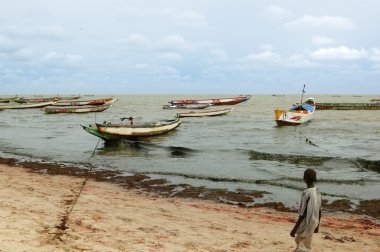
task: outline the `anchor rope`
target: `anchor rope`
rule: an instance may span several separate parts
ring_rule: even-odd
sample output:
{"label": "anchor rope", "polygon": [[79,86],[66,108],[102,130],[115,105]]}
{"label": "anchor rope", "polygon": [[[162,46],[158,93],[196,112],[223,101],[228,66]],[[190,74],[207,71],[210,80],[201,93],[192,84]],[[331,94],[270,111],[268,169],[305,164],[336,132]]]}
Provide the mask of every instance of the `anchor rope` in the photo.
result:
{"label": "anchor rope", "polygon": [[[68,228],[66,225],[72,212],[78,201],[78,200],[82,193],[85,187],[94,167],[92,164],[89,169],[87,171],[84,179],[78,193],[75,196],[74,200],[70,208],[66,213],[62,219],[62,220],[59,226],[57,226],[57,227],[59,231],[56,234],[55,232],[55,237],[52,239],[58,239],[61,241],[62,241],[61,237],[64,233],[63,231],[67,229]],[[99,143],[101,139],[99,139],[93,151],[91,157],[90,155],[89,162],[95,153]]]}

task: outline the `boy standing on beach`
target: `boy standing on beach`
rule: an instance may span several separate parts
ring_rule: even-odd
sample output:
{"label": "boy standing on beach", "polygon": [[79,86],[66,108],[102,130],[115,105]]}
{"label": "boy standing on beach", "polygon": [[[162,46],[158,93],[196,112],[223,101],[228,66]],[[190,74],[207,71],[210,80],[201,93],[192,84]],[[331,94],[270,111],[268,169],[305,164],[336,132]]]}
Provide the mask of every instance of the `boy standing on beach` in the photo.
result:
{"label": "boy standing on beach", "polygon": [[307,188],[302,192],[301,201],[300,207],[298,213],[299,217],[294,227],[290,233],[291,237],[296,237],[295,239],[297,246],[294,252],[302,252],[311,251],[311,245],[313,233],[318,233],[319,229],[319,225],[321,216],[321,195],[318,188],[316,187],[315,182],[317,181],[316,176],[316,171],[309,168],[305,170],[303,180],[307,184]]}

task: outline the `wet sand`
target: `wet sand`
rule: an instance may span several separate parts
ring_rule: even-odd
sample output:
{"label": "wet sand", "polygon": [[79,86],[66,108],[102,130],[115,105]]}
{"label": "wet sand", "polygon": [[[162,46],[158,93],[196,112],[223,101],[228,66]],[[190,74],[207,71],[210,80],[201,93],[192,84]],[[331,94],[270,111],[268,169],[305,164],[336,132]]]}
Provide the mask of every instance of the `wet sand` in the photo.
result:
{"label": "wet sand", "polygon": [[[210,193],[208,198],[202,200],[190,195],[196,195],[200,189],[196,189],[179,197],[171,198],[168,189],[162,189],[163,193],[153,188],[166,182],[149,180],[143,175],[135,175],[126,180],[111,172],[89,173],[74,167],[61,169],[59,165],[38,164],[26,162],[19,164],[13,160],[0,159],[0,194],[1,198],[0,215],[2,220],[0,224],[0,251],[291,251],[295,246],[294,240],[288,235],[297,217],[295,212],[273,203],[273,208],[263,207],[246,207],[240,204],[234,205],[214,202],[217,195],[236,200],[236,195],[220,192]],[[372,218],[364,215],[344,213],[324,213],[320,232],[314,236],[313,245],[315,251],[380,251],[380,226],[375,224]],[[260,197],[260,192],[250,192],[243,197]],[[105,182],[107,176],[114,178],[111,183]]]}

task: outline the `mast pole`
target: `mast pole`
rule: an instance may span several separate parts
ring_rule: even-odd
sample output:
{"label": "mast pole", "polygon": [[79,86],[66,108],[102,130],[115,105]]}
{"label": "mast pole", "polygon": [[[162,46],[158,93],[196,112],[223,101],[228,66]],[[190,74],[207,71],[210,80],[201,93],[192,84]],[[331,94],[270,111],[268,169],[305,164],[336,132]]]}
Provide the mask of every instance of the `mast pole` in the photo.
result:
{"label": "mast pole", "polygon": [[305,92],[305,84],[304,84],[301,97],[301,101],[300,104],[302,104],[303,98],[303,96]]}

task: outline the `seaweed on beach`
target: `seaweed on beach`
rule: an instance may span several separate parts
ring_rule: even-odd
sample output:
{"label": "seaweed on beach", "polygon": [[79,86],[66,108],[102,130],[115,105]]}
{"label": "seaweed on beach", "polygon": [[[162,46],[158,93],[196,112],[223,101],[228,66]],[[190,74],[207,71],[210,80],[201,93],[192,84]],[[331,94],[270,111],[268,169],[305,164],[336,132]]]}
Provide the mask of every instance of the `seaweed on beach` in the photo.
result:
{"label": "seaweed on beach", "polygon": [[[294,209],[287,208],[280,202],[269,202],[261,203],[255,202],[255,198],[261,198],[269,192],[261,191],[236,189],[232,191],[225,189],[220,189],[192,186],[188,184],[173,184],[165,179],[153,179],[147,175],[138,173],[127,176],[119,171],[114,171],[95,169],[90,167],[84,167],[68,166],[57,163],[53,163],[21,161],[14,159],[6,159],[0,157],[0,164],[23,167],[29,169],[31,172],[55,175],[65,175],[101,181],[114,183],[129,189],[137,189],[138,192],[146,193],[150,193],[157,196],[202,199],[217,202],[236,205],[242,207],[269,207],[281,211],[294,211]],[[323,202],[323,209],[329,211],[340,211],[361,214],[365,214],[376,218],[380,218],[380,200],[362,200],[357,207],[348,199],[341,199],[331,203]],[[69,215],[77,198],[80,196],[80,192],[73,195],[69,195],[69,199],[64,202],[67,208],[61,217],[61,222],[56,227],[58,232],[55,236],[59,239],[66,232]],[[270,184],[275,181],[257,180],[255,184]],[[81,189],[85,185],[85,181],[82,182]],[[333,197],[338,195],[329,195]]]}
{"label": "seaweed on beach", "polygon": [[357,158],[356,160],[362,168],[369,170],[375,171],[380,173],[380,160],[368,160],[360,158]]}
{"label": "seaweed on beach", "polygon": [[358,206],[355,210],[354,213],[361,214],[365,214],[371,216],[375,218],[380,219],[380,199],[374,199],[372,200],[361,200]]}
{"label": "seaweed on beach", "polygon": [[287,154],[281,154],[267,153],[250,150],[249,152],[250,160],[264,160],[271,161],[286,162],[294,164],[312,165],[317,166],[322,165],[324,162],[332,159],[332,157],[314,156],[299,155]]}

